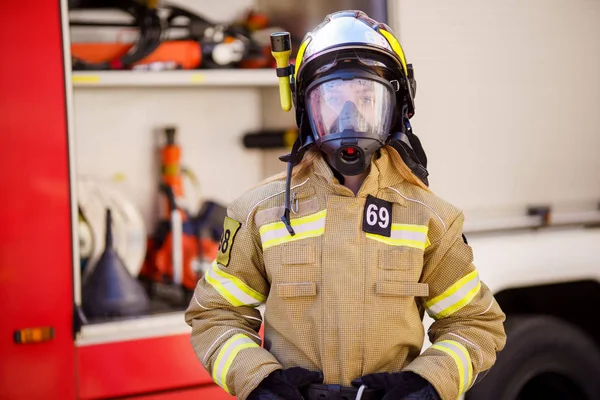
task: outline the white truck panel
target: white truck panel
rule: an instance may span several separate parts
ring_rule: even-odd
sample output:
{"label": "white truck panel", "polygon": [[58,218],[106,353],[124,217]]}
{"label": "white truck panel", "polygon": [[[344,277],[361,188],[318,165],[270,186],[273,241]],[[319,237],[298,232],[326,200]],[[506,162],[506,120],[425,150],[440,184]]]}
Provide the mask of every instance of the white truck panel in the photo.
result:
{"label": "white truck panel", "polygon": [[428,154],[431,186],[434,191],[466,212],[499,208],[513,208],[522,212],[527,205],[541,203],[561,205],[600,201],[600,75],[597,71],[600,62],[600,2],[585,0],[480,1],[476,0],[435,1],[431,0],[399,0],[388,2],[393,28],[399,36],[409,61],[414,64],[417,83],[416,114],[412,121],[415,132],[421,139]]}
{"label": "white truck panel", "polygon": [[551,230],[545,230],[516,233],[509,233],[498,235],[475,235],[467,239],[474,250],[474,261],[482,279],[491,289],[495,293],[505,289],[589,279],[600,281],[600,259],[598,255],[598,248],[600,244],[600,229],[558,229]]}

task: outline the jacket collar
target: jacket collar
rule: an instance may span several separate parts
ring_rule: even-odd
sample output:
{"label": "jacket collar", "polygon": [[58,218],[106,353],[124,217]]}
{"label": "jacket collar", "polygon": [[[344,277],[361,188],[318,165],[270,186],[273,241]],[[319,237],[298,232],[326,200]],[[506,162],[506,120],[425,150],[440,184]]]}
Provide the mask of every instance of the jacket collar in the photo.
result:
{"label": "jacket collar", "polygon": [[[368,194],[388,201],[405,205],[405,199],[396,191],[389,188],[395,187],[404,180],[393,160],[393,156],[388,153],[393,150],[384,147],[379,150],[378,155],[371,163],[370,171],[358,192],[357,197],[367,197]],[[330,167],[323,156],[318,156],[313,163],[313,172],[321,182],[329,186],[338,194],[347,196],[351,193],[347,188],[343,187],[333,173]]]}

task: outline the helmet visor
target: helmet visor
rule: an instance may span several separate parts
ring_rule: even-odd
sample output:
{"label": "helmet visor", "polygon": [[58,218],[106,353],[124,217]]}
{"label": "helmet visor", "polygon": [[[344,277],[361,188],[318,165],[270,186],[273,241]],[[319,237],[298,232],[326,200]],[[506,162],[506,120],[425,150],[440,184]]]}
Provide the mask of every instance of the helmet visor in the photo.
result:
{"label": "helmet visor", "polygon": [[326,81],[310,89],[307,94],[308,109],[314,134],[318,138],[350,130],[376,136],[384,140],[388,135],[393,114],[394,100],[394,94],[391,87],[381,82],[369,79],[359,78],[348,80],[336,79]]}

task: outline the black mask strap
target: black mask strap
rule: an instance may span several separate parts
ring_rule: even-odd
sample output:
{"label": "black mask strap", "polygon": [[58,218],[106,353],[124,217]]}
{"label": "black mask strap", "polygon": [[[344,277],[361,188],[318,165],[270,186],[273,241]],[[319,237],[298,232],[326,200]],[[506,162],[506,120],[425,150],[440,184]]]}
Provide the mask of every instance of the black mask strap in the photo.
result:
{"label": "black mask strap", "polygon": [[427,186],[429,186],[428,176],[429,174],[426,168],[427,162],[427,158],[424,150],[418,137],[412,132],[412,128],[407,119],[402,132],[396,132],[390,135],[390,140],[388,144],[395,149],[412,172]]}
{"label": "black mask strap", "polygon": [[427,159],[426,155],[419,138],[413,133],[411,123],[408,121],[405,122],[406,129],[405,133],[414,152],[416,156],[419,163],[425,168],[427,168]]}

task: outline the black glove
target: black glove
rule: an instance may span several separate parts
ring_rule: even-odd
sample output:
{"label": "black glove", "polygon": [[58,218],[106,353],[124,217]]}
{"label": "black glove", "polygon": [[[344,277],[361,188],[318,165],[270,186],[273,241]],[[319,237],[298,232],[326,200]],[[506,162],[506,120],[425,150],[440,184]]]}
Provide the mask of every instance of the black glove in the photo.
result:
{"label": "black glove", "polygon": [[389,373],[376,373],[363,376],[352,381],[353,386],[359,387],[363,384],[372,389],[385,391],[385,395],[382,400],[441,400],[441,399],[434,387],[426,380],[420,376],[412,372],[407,372]]}
{"label": "black glove", "polygon": [[322,373],[310,371],[300,367],[293,367],[285,370],[276,370],[266,377],[250,394],[247,400],[303,400],[300,389],[312,383],[322,383],[323,379]]}

